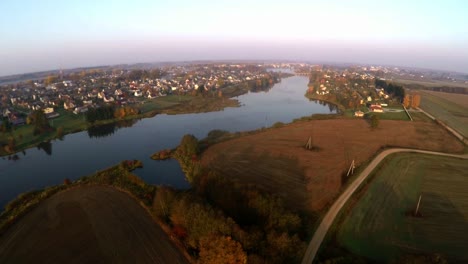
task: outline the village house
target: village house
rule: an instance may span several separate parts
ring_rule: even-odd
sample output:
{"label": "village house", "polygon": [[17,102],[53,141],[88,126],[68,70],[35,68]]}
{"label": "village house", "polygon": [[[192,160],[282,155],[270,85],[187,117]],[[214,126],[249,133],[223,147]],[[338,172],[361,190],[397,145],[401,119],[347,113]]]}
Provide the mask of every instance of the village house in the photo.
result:
{"label": "village house", "polygon": [[356,111],[354,114],[355,117],[363,117],[364,116],[364,112],[360,111]]}
{"label": "village house", "polygon": [[374,104],[370,106],[370,111],[380,113],[384,112],[383,111],[382,107],[383,106]]}

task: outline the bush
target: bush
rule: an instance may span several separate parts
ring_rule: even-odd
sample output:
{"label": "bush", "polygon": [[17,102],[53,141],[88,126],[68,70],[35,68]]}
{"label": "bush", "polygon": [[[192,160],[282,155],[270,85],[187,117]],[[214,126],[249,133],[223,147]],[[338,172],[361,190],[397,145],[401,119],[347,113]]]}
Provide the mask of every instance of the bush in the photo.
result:
{"label": "bush", "polygon": [[151,157],[151,159],[156,160],[166,160],[171,158],[172,156],[172,150],[168,149],[163,149],[165,150],[162,150],[153,154]]}
{"label": "bush", "polygon": [[275,128],[279,128],[284,126],[285,124],[282,122],[278,122],[274,123],[272,127]]}

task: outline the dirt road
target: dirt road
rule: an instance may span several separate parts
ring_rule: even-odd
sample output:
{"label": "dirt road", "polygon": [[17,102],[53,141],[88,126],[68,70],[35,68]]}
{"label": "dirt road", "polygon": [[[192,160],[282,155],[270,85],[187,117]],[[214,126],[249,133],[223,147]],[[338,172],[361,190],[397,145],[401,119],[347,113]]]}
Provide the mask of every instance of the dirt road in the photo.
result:
{"label": "dirt road", "polygon": [[140,204],[128,195],[113,188],[101,186],[88,186],[71,189],[55,195],[43,202],[11,227],[4,235],[0,236],[0,263],[164,263],[188,263],[184,257],[172,243],[163,231]]}
{"label": "dirt road", "polygon": [[384,151],[375,157],[369,165],[364,170],[346,189],[339,197],[330,208],[329,210],[322,220],[307,248],[306,253],[302,261],[302,264],[308,264],[312,263],[319,248],[325,236],[336,217],[339,212],[351,196],[362,183],[383,159],[391,154],[399,152],[411,152],[435,155],[468,159],[468,154],[462,155],[458,155],[427,151],[395,148]]}

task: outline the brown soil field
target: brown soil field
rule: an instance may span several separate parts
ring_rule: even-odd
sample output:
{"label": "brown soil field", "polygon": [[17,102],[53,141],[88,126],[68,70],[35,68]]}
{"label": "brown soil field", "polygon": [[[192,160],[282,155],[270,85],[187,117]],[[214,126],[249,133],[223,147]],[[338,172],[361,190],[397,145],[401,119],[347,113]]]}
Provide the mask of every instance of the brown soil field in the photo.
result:
{"label": "brown soil field", "polygon": [[430,91],[423,91],[426,93],[445,99],[461,106],[468,109],[468,95],[464,94],[446,93],[442,92]]}
{"label": "brown soil field", "polygon": [[89,186],[75,188],[59,193],[46,200],[22,218],[0,237],[0,263],[188,263],[184,257],[172,243],[164,232],[152,219],[145,209],[135,200],[127,194],[111,187],[97,186]]}
{"label": "brown soil field", "polygon": [[[368,161],[384,146],[411,148],[446,152],[459,153],[464,151],[464,145],[445,130],[433,122],[416,122],[385,120],[381,120],[378,128],[373,131],[365,120],[353,119],[334,119],[332,120],[317,120],[290,124],[281,128],[271,129],[251,135],[240,137],[211,146],[203,153],[202,164],[206,167],[213,169],[226,177],[245,183],[255,184],[266,191],[281,196],[290,206],[300,210],[317,211],[322,209],[338,195],[342,186],[342,177],[347,171],[353,159],[357,166]],[[319,149],[313,151],[304,149],[309,137],[312,137],[313,144]]]}

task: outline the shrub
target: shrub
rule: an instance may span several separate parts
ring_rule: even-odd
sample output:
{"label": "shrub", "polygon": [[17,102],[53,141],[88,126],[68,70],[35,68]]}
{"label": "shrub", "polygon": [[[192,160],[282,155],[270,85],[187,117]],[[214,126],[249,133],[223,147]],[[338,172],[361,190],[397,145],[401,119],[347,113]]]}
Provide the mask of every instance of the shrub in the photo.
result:
{"label": "shrub", "polygon": [[275,128],[279,128],[284,126],[285,124],[282,122],[278,122],[274,123],[272,127]]}

